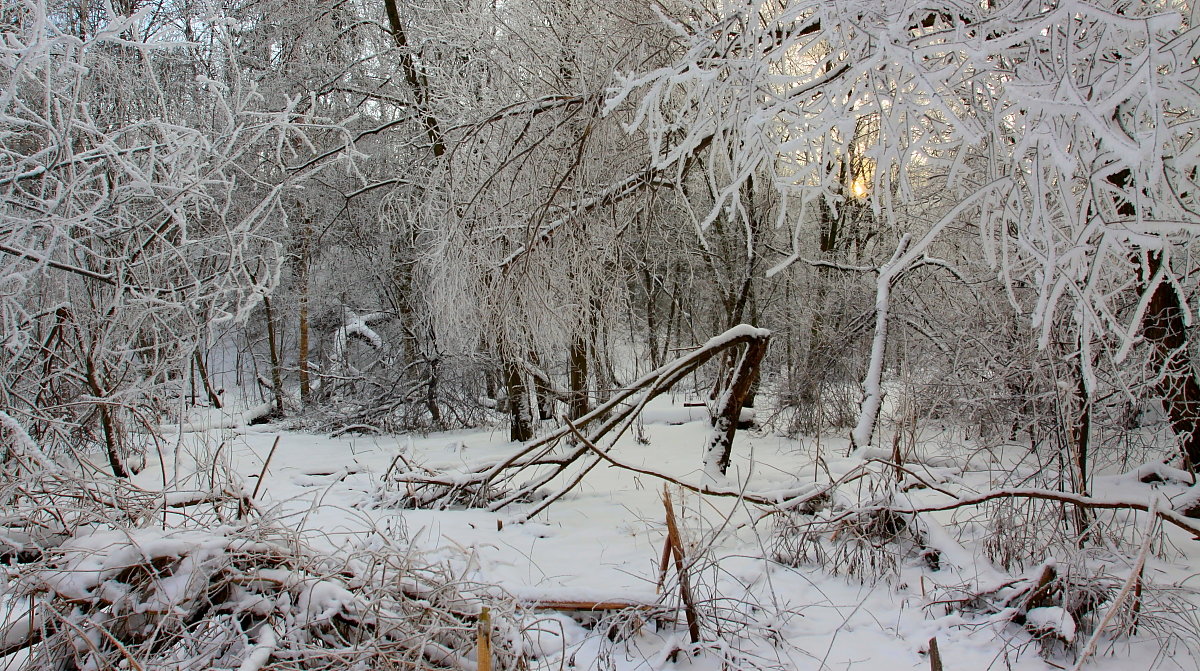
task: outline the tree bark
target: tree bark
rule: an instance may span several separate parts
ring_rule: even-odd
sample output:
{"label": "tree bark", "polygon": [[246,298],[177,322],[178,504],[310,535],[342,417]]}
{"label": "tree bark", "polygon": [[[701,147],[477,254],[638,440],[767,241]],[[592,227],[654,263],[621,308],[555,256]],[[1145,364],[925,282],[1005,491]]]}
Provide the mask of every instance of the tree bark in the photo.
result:
{"label": "tree bark", "polygon": [[[1074,415],[1071,424],[1071,445],[1073,453],[1073,476],[1075,492],[1083,496],[1089,496],[1088,475],[1093,406],[1092,394],[1086,383],[1083,357],[1087,355],[1080,339],[1078,350],[1079,359],[1074,362],[1073,371],[1075,382],[1072,407]],[[1086,507],[1076,507],[1074,511],[1074,519],[1076,526],[1077,540],[1081,547],[1090,535],[1089,530],[1092,524],[1092,515]]]}
{"label": "tree bark", "polygon": [[532,439],[534,434],[528,396],[528,389],[521,370],[519,366],[511,362],[504,362],[504,368],[508,410],[510,418],[510,441],[523,442]]}
{"label": "tree bark", "polygon": [[210,402],[214,408],[221,409],[223,406],[218,394],[213,388],[209,377],[208,370],[201,351],[198,348],[194,353],[194,357],[197,373],[200,377],[201,383]]}
{"label": "tree bark", "polygon": [[862,383],[863,398],[857,423],[851,434],[851,449],[867,446],[871,443],[883,399],[882,378],[888,333],[891,292],[900,273],[907,269],[908,264],[903,263],[912,241],[907,235],[902,238],[889,262],[880,267],[877,280],[875,308],[875,328],[868,368]]}
{"label": "tree bark", "polygon": [[586,337],[579,333],[575,333],[571,339],[569,348],[568,375],[569,394],[568,403],[568,417],[573,421],[587,414],[589,407],[587,384],[589,372],[588,367],[588,349]]}
{"label": "tree bark", "polygon": [[[1154,393],[1162,399],[1163,406],[1174,432],[1180,441],[1180,447],[1187,469],[1194,472],[1200,464],[1200,383],[1187,350],[1188,341],[1184,308],[1176,288],[1159,274],[1170,269],[1164,268],[1161,252],[1152,250],[1146,252],[1146,264],[1142,268],[1141,280],[1143,291],[1147,291],[1156,280],[1150,300],[1142,319],[1142,335],[1152,348],[1151,364],[1158,377],[1153,387]],[[1126,189],[1135,185],[1127,168],[1107,176],[1107,181],[1119,189]],[[1132,201],[1117,201],[1115,205],[1117,214],[1128,217],[1136,217],[1139,211]]]}
{"label": "tree bark", "polygon": [[[1185,313],[1178,292],[1170,282],[1160,281],[1155,288],[1142,321],[1143,336],[1152,346],[1151,363],[1159,375],[1153,391],[1162,399],[1163,406],[1174,432],[1179,439],[1181,451],[1189,470],[1195,471],[1200,464],[1200,384],[1187,350],[1188,339],[1186,330]],[[1145,277],[1152,278],[1158,274],[1162,266],[1161,254],[1153,251],[1149,256],[1149,265]]]}
{"label": "tree bark", "polygon": [[639,273],[645,295],[645,316],[647,339],[647,347],[652,369],[662,364],[659,352],[658,325],[656,315],[655,297],[656,293],[653,277],[648,269],[642,268]]}
{"label": "tree bark", "polygon": [[399,54],[401,69],[405,80],[413,92],[421,121],[430,142],[431,150],[434,157],[440,157],[446,153],[446,146],[439,121],[430,108],[431,99],[429,82],[427,77],[410,50],[406,33],[395,0],[384,0],[390,31],[395,43],[400,50]]}
{"label": "tree bark", "polygon": [[730,462],[733,440],[739,425],[740,415],[746,400],[757,380],[759,367],[768,347],[769,338],[765,333],[749,339],[737,364],[713,421],[714,431],[705,458],[706,471],[713,467],[722,475],[726,474]]}
{"label": "tree bark", "polygon": [[[552,390],[548,379],[539,374],[533,376],[534,391],[539,420],[544,421],[552,419],[554,410],[555,396]],[[529,351],[528,360],[535,369],[541,370],[541,361],[536,351]]]}
{"label": "tree bark", "polygon": [[86,358],[86,376],[89,389],[96,400],[96,404],[105,441],[105,450],[114,476],[121,478],[129,478],[130,474],[120,454],[118,428],[105,398],[107,393],[100,381],[97,367],[93,357],[89,354]]}
{"label": "tree bark", "polygon": [[282,378],[282,366],[277,339],[277,328],[270,298],[263,296],[263,304],[265,312],[267,335],[271,368],[271,381],[273,398],[276,414],[284,415],[284,394]]}
{"label": "tree bark", "polygon": [[312,221],[305,221],[300,231],[300,235],[297,264],[298,306],[298,324],[297,361],[300,397],[302,406],[307,406],[311,399],[311,389],[309,363],[310,343],[309,306],[310,302],[309,275],[312,247]]}

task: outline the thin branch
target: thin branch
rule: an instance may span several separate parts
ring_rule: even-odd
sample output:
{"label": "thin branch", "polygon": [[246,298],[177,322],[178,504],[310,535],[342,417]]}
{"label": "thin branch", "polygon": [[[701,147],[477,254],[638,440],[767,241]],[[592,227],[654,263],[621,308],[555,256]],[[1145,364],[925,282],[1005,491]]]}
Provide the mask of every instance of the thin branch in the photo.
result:
{"label": "thin branch", "polygon": [[1167,522],[1194,535],[1196,540],[1200,540],[1200,521],[1186,517],[1175,510],[1159,508],[1152,503],[1147,503],[1116,499],[1103,499],[1060,491],[1032,488],[1015,488],[994,490],[940,504],[906,508],[890,508],[895,513],[914,514],[944,511],[978,505],[992,500],[1016,498],[1023,498],[1055,501],[1092,509],[1137,510],[1143,512],[1151,512]]}
{"label": "thin branch", "polygon": [[54,268],[102,282],[111,286],[117,286],[116,280],[110,275],[106,275],[75,266],[58,262],[35,254],[31,252],[17,249],[4,244],[0,242],[0,252],[28,260]]}

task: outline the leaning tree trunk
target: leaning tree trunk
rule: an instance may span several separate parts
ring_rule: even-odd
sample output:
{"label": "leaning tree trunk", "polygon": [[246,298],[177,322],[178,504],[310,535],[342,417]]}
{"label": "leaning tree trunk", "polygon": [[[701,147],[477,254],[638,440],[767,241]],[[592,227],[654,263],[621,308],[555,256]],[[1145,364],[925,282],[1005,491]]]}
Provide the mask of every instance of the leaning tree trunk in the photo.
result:
{"label": "leaning tree trunk", "polygon": [[890,261],[879,268],[875,307],[875,330],[868,367],[862,383],[863,397],[858,420],[851,434],[851,449],[870,445],[875,429],[883,399],[882,375],[888,335],[891,292],[898,276],[909,267],[905,260],[912,239],[906,235],[900,240]]}
{"label": "leaning tree trunk", "polygon": [[713,418],[713,432],[705,456],[705,472],[711,474],[714,470],[724,477],[729,466],[734,437],[738,428],[741,412],[757,380],[760,363],[766,354],[770,333],[763,331],[752,334],[735,368]]}
{"label": "leaning tree trunk", "polygon": [[196,371],[206,395],[211,405],[217,409],[221,409],[223,405],[218,392],[213,388],[204,356],[199,346],[194,352],[194,360]]}

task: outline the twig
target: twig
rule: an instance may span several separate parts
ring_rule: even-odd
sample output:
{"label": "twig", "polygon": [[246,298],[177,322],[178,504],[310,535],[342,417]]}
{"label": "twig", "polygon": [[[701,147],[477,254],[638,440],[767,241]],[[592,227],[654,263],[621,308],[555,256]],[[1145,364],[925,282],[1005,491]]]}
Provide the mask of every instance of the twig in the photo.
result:
{"label": "twig", "polygon": [[[634,466],[621,462],[602,450],[582,435],[569,420],[565,420],[567,426],[586,448],[613,466],[636,473],[657,478],[699,494],[722,497],[732,497],[742,499],[751,503],[766,506],[776,506],[785,500],[794,505],[802,503],[808,499],[802,498],[785,499],[781,496],[772,497],[762,494],[748,493],[743,490],[727,489],[714,489],[706,485],[693,485],[666,474]],[[824,494],[823,490],[812,493],[812,498]]]}
{"label": "twig", "polygon": [[1097,499],[1093,497],[1052,490],[1029,488],[995,490],[964,498],[957,498],[953,501],[945,504],[904,508],[890,508],[895,513],[919,513],[943,511],[976,505],[992,500],[1007,498],[1024,498],[1048,500],[1071,504],[1083,507],[1099,509],[1126,509],[1147,512],[1193,534],[1200,541],[1200,520],[1192,520],[1173,510],[1158,509],[1157,504],[1149,504],[1133,501]]}
{"label": "twig", "polygon": [[655,609],[654,604],[624,600],[537,600],[523,604],[527,607],[536,610],[571,611],[610,611],[634,609],[642,611]]}
{"label": "twig", "polygon": [[270,463],[275,453],[280,441],[280,437],[276,436],[271,449],[267,457],[259,474],[258,480],[251,496],[251,498],[256,500],[261,488]]}

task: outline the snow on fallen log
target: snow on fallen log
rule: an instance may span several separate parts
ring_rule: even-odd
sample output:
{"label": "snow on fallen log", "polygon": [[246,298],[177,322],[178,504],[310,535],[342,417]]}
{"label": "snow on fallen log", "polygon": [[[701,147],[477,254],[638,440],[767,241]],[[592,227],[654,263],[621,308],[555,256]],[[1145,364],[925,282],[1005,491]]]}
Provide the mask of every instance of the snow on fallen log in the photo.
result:
{"label": "snow on fallen log", "polygon": [[200,433],[220,429],[236,429],[248,426],[259,420],[271,415],[274,410],[273,404],[269,402],[252,406],[241,412],[231,412],[221,411],[207,418],[176,424],[164,424],[159,426],[157,432],[163,435],[168,435],[186,433]]}

